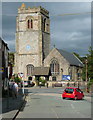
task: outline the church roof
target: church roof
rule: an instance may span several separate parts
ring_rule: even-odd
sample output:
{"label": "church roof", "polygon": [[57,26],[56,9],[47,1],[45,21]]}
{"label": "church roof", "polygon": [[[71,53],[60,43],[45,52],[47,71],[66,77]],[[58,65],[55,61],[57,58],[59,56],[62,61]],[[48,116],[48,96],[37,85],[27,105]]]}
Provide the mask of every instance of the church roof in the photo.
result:
{"label": "church roof", "polygon": [[49,67],[34,67],[34,70],[32,75],[37,75],[37,76],[41,75],[42,76],[48,76],[49,74]]}
{"label": "church roof", "polygon": [[62,56],[71,64],[69,65],[73,65],[83,67],[83,63],[78,59],[80,58],[78,58],[73,54],[61,49],[57,49]]}

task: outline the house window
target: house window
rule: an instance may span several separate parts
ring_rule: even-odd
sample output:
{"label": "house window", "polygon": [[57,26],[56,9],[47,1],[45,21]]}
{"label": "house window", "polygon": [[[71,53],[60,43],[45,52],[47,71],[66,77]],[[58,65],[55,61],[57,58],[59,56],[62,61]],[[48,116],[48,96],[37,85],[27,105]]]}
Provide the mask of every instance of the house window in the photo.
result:
{"label": "house window", "polygon": [[35,67],[31,64],[27,65],[27,76],[31,76],[33,72],[34,68]]}
{"label": "house window", "polygon": [[57,60],[52,60],[50,66],[52,76],[53,75],[58,75],[59,73],[59,64]]}

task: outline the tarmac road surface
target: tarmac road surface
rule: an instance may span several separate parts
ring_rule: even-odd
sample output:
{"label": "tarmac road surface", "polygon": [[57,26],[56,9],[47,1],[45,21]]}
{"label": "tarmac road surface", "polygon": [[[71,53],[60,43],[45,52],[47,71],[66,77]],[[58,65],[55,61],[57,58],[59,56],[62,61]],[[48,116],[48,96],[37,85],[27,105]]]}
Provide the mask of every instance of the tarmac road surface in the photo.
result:
{"label": "tarmac road surface", "polygon": [[28,95],[26,99],[27,103],[25,105],[21,110],[16,118],[91,118],[91,102],[86,99],[87,97],[84,98],[84,100],[71,100],[67,99],[63,100],[61,97],[61,94],[63,90],[62,88],[47,88],[41,87],[43,88],[36,88],[28,89],[27,87],[28,91]]}

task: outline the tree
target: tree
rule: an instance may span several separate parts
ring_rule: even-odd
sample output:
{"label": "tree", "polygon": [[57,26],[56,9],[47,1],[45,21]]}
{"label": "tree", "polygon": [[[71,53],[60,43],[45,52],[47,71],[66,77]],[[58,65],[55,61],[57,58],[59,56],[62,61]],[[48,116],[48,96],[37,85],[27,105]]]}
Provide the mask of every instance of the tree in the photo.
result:
{"label": "tree", "polygon": [[79,54],[74,52],[73,53],[74,55],[80,59],[81,58]]}
{"label": "tree", "polygon": [[8,55],[8,59],[9,63],[13,64],[11,65],[14,66],[14,53],[12,52],[11,51]]}
{"label": "tree", "polygon": [[22,80],[23,79],[19,78],[17,74],[14,74],[11,79],[12,80],[16,82],[16,83],[20,83]]}
{"label": "tree", "polygon": [[[93,49],[90,47],[88,51],[89,52],[84,59],[84,64],[82,76],[83,80],[86,80],[85,75],[86,77],[86,63],[87,65],[87,72],[89,85],[93,84]],[[87,64],[86,62],[87,59]]]}
{"label": "tree", "polygon": [[86,58],[85,56],[83,57],[82,57],[77,53],[74,52],[73,54],[83,62],[81,63],[84,63]]}
{"label": "tree", "polygon": [[89,83],[92,84],[93,84],[93,50],[90,46],[89,50],[89,54],[87,54],[88,66],[88,78],[90,79]]}
{"label": "tree", "polygon": [[14,78],[14,80],[17,84],[21,82],[23,80],[17,76]]}

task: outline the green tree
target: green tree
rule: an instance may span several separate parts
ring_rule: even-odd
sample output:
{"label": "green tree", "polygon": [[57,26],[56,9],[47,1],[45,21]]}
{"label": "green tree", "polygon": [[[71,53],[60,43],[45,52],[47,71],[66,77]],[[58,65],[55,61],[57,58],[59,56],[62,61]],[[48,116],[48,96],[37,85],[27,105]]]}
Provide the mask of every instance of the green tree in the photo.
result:
{"label": "green tree", "polygon": [[20,83],[22,81],[21,78],[19,78],[18,76],[14,78],[14,80],[16,83]]}
{"label": "green tree", "polygon": [[89,50],[89,54],[87,54],[88,66],[88,77],[90,80],[90,84],[93,84],[93,50],[90,46]]}
{"label": "green tree", "polygon": [[15,74],[13,75],[11,80],[16,81],[14,82],[19,83],[23,80],[20,78],[19,78],[17,74]]}
{"label": "green tree", "polygon": [[[86,63],[87,65],[87,72],[89,85],[93,84],[93,49],[90,47],[88,51],[89,52],[86,56],[83,61],[84,64],[82,76],[83,80],[86,80]],[[87,64],[86,62],[87,59]]]}
{"label": "green tree", "polygon": [[78,58],[80,59],[82,63],[84,63],[86,58],[85,56],[83,57],[82,57],[77,53],[74,52],[73,54]]}
{"label": "green tree", "polygon": [[10,63],[11,63],[13,67],[14,65],[14,53],[13,52],[9,52],[8,57],[9,64]]}

